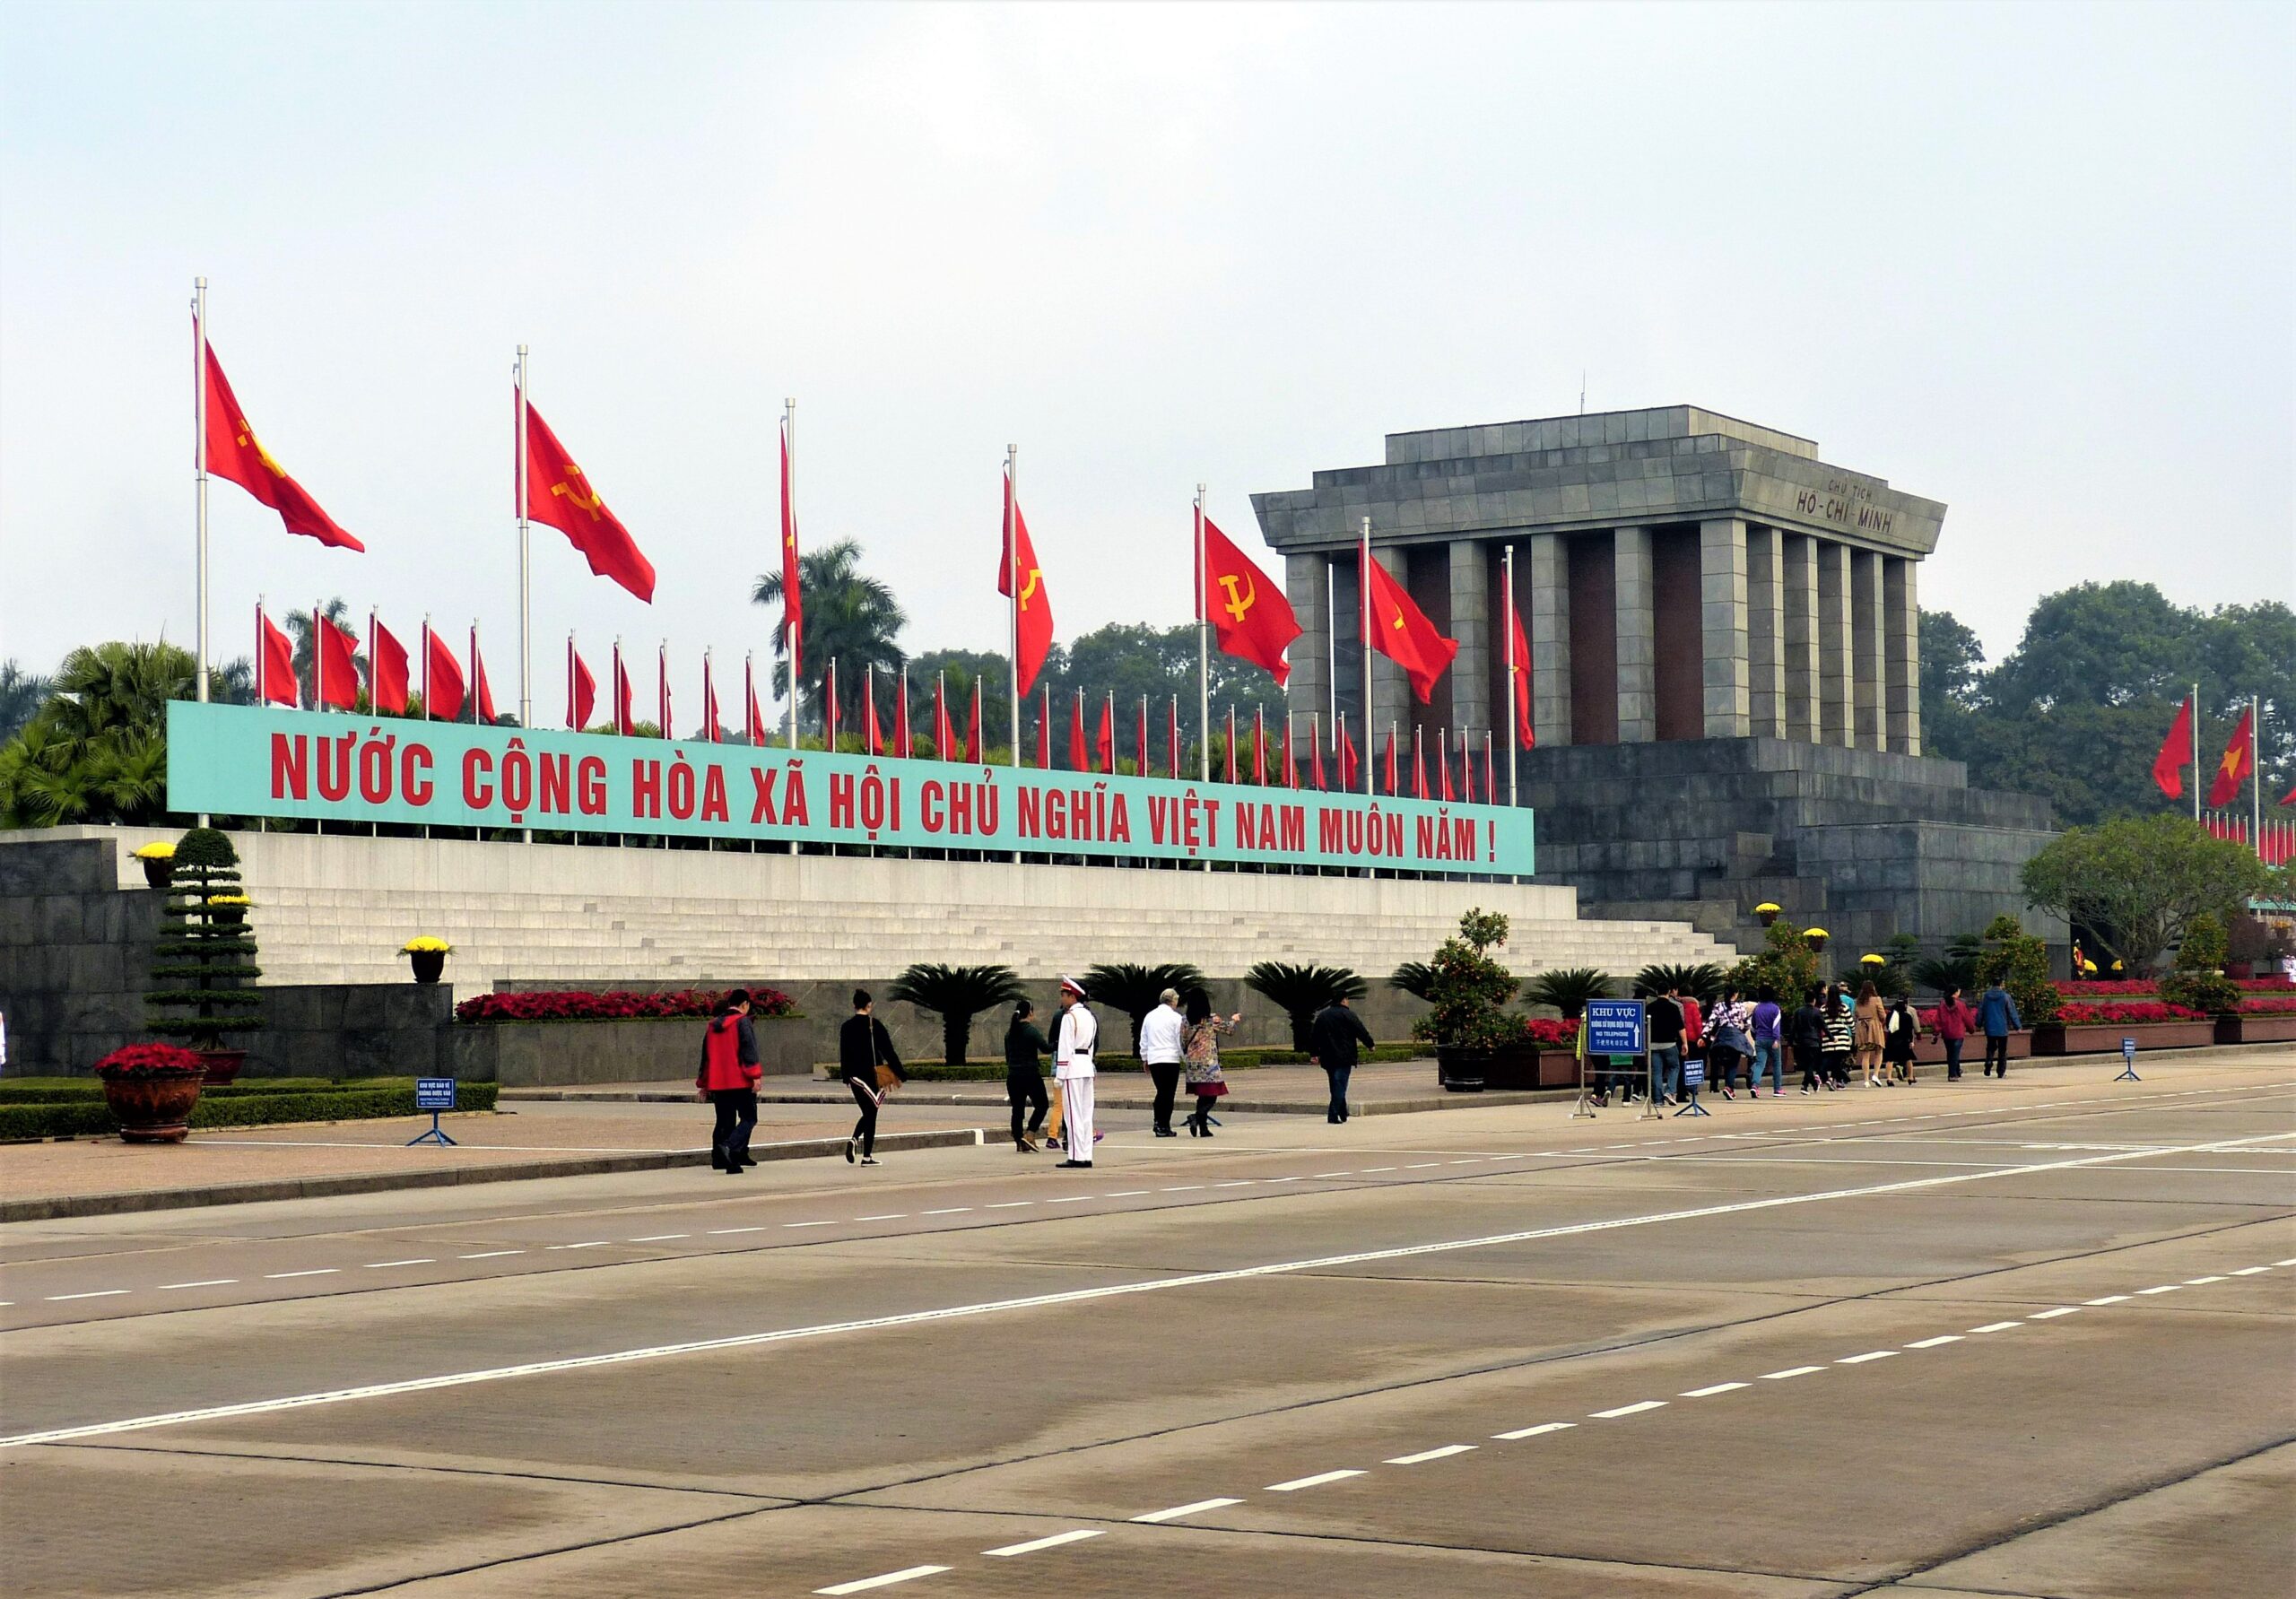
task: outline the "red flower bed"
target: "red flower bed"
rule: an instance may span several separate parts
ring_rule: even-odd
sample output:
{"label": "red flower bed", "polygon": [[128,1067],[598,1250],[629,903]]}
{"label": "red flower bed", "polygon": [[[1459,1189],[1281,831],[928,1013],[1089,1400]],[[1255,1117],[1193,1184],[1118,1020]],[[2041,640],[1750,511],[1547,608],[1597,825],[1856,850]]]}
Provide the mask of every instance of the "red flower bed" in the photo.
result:
{"label": "red flower bed", "polygon": [[1524,1029],[1529,1041],[1542,1047],[1574,1047],[1579,1025],[1577,1021],[1552,1019],[1525,1019]]}
{"label": "red flower bed", "polygon": [[2296,1013],[2296,997],[2244,997],[2239,1004],[2240,1012],[2249,1014],[2281,1014]]}
{"label": "red flower bed", "polygon": [[[715,1013],[727,990],[689,989],[665,993],[561,991],[491,992],[461,1002],[455,1007],[458,1021],[469,1022],[706,1017]],[[795,1013],[794,1001],[778,990],[761,986],[750,988],[753,1016],[783,1016]]]}
{"label": "red flower bed", "polygon": [[2074,1001],[2063,1004],[2057,1020],[2066,1025],[2148,1023],[2204,1019],[2202,1013],[2187,1008],[2159,1002],[2133,1001],[2098,1003]]}
{"label": "red flower bed", "polygon": [[207,1065],[203,1056],[192,1050],[162,1043],[144,1043],[124,1047],[98,1060],[92,1070],[99,1074],[153,1074],[194,1072],[204,1073]]}
{"label": "red flower bed", "polygon": [[[2150,979],[2113,979],[2109,980],[2084,980],[2073,984],[2060,986],[2061,992],[2086,998],[2097,996],[2152,995],[2158,993],[2158,981]],[[2245,993],[2296,995],[2296,986],[2284,977],[2235,979],[2236,986]]]}

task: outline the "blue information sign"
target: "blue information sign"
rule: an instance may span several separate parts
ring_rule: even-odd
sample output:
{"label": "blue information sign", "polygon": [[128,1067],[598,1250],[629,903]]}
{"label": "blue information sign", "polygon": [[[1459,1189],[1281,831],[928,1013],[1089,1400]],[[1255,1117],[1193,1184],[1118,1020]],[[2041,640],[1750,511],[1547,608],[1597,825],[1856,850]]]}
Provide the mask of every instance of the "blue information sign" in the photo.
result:
{"label": "blue information sign", "polygon": [[2132,1037],[2123,1037],[2120,1041],[2120,1049],[2125,1060],[2133,1060],[2136,1051],[2136,1039]]}
{"label": "blue information sign", "polygon": [[457,1079],[450,1078],[417,1078],[415,1088],[415,1107],[418,1111],[449,1110],[457,1108]]}
{"label": "blue information sign", "polygon": [[1685,1087],[1693,1090],[1703,1085],[1706,1079],[1706,1063],[1704,1059],[1694,1057],[1684,1061],[1683,1067],[1683,1082]]}
{"label": "blue information sign", "polygon": [[1646,1052],[1645,1010],[1640,1000],[1595,999],[1587,1003],[1587,1052],[1591,1055],[1639,1056]]}

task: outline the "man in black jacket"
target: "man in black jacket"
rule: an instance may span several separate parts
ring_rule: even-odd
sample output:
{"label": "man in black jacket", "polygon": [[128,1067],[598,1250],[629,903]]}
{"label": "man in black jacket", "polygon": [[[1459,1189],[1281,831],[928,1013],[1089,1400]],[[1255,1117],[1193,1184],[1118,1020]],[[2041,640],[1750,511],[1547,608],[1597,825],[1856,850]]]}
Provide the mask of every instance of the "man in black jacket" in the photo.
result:
{"label": "man in black jacket", "polygon": [[877,1114],[884,1091],[880,1082],[879,1067],[886,1068],[894,1082],[906,1082],[904,1069],[885,1026],[873,1015],[873,997],[867,990],[857,989],[853,995],[854,1012],[839,1028],[839,1077],[850,1089],[861,1114],[843,1151],[848,1163],[855,1162],[857,1148],[860,1164],[875,1165],[873,1151]]}
{"label": "man in black jacket", "polygon": [[1376,1041],[1344,996],[1318,1012],[1310,1023],[1309,1038],[1311,1059],[1326,1072],[1331,1090],[1326,1122],[1335,1125],[1346,1121],[1348,1115],[1346,1094],[1351,1073],[1357,1062],[1357,1045],[1371,1048]]}

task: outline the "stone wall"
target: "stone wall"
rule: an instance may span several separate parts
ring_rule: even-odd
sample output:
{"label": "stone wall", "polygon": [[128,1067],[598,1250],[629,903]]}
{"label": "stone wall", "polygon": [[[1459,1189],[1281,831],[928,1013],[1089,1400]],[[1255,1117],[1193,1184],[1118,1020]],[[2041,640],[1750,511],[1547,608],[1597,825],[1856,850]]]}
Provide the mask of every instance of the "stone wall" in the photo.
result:
{"label": "stone wall", "polygon": [[164,892],[146,888],[121,889],[118,846],[105,839],[65,841],[39,848],[0,849],[0,1013],[6,1021],[10,1074],[86,1072],[96,1060],[122,1044],[142,1037],[150,947],[158,931]]}

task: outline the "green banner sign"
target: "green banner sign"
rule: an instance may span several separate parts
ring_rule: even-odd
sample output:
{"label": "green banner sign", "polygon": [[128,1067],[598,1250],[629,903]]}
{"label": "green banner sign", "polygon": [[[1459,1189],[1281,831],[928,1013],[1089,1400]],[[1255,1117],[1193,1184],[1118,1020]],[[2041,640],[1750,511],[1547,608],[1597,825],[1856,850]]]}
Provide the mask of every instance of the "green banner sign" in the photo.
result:
{"label": "green banner sign", "polygon": [[838,753],[174,701],[169,708],[169,808],[183,813],[966,849],[1071,856],[1190,859],[1403,869],[1438,873],[1528,875],[1534,871],[1533,814],[1522,808]]}

